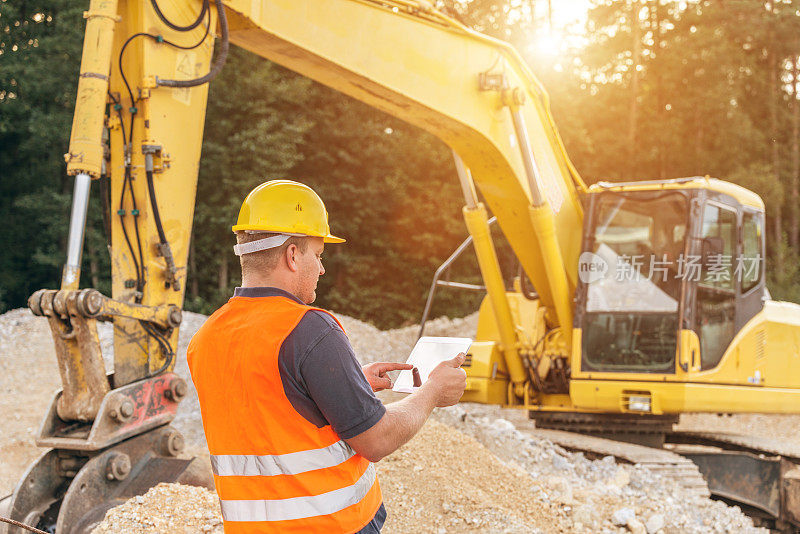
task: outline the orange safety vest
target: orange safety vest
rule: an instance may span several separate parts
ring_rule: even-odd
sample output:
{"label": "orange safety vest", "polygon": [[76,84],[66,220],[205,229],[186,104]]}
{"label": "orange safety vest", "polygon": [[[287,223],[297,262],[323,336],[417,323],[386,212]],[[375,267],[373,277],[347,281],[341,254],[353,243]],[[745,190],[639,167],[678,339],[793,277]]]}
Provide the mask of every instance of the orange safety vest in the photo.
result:
{"label": "orange safety vest", "polygon": [[187,356],[192,378],[197,391],[226,533],[357,532],[372,520],[383,500],[373,464],[357,453],[333,431],[330,425],[318,428],[297,412],[285,394],[279,371],[278,356],[282,344],[307,311],[315,309],[282,296],[253,298],[233,297],[210,317],[191,340]]}

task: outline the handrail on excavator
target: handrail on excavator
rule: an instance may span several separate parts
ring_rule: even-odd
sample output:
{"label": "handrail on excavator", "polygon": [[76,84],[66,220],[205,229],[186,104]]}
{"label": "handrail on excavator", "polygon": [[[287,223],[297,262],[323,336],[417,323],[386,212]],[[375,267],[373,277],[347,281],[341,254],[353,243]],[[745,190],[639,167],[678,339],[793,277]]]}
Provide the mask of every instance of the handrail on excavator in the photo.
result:
{"label": "handrail on excavator", "polygon": [[[423,314],[420,323],[419,333],[417,339],[423,336],[424,330],[432,304],[436,288],[441,286],[474,291],[483,291],[486,289],[485,285],[463,283],[446,280],[440,280],[442,274],[447,273],[452,265],[461,255],[473,241],[472,236],[468,236],[442,264],[437,269],[434,275],[428,294]],[[493,225],[496,221],[496,217],[492,217],[488,221],[489,226]]]}

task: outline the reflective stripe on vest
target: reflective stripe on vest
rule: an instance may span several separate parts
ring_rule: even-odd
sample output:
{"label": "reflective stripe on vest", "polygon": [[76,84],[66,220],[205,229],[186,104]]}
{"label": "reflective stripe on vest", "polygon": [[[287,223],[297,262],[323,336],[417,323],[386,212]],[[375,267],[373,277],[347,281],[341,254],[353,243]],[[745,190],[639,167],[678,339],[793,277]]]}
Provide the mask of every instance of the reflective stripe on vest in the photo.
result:
{"label": "reflective stripe on vest", "polygon": [[220,500],[223,519],[230,522],[247,521],[286,521],[332,514],[359,502],[365,497],[375,482],[376,474],[374,465],[370,464],[364,473],[353,485],[318,495],[275,500]]}
{"label": "reflective stripe on vest", "polygon": [[339,441],[327,447],[279,455],[211,455],[212,470],[216,476],[272,476],[284,474],[291,475],[336,466],[352,457],[356,453],[345,441]]}

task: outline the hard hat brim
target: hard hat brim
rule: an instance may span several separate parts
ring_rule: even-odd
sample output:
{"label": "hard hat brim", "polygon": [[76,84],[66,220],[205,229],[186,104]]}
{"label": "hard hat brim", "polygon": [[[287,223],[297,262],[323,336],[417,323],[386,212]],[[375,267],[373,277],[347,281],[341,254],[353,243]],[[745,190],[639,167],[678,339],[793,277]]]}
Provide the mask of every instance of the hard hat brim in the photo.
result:
{"label": "hard hat brim", "polygon": [[[250,230],[254,231],[273,232],[270,230],[268,230],[259,225],[236,225],[232,227],[232,231],[235,233],[239,231],[245,231]],[[331,234],[326,235],[328,236],[314,236],[308,235],[308,237],[323,237],[324,243],[328,243],[332,244],[339,243],[343,243],[347,240],[338,237]],[[273,233],[284,233],[277,231]]]}
{"label": "hard hat brim", "polygon": [[346,242],[346,240],[329,234],[329,235],[324,237],[324,243],[342,243]]}

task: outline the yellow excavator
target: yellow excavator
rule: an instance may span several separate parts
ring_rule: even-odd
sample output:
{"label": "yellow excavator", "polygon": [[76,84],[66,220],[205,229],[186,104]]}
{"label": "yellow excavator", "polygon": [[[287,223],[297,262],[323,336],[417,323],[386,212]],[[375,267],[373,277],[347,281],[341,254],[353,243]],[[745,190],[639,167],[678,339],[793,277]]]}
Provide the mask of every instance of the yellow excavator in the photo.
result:
{"label": "yellow excavator", "polygon": [[[800,395],[800,305],[771,301],[765,286],[764,204],[757,195],[738,186],[707,177],[648,182],[584,184],[566,154],[550,113],[546,92],[526,64],[510,45],[470,30],[422,0],[225,0],[91,0],[86,17],[86,31],[67,167],[75,182],[67,255],[60,290],[40,289],[28,299],[31,311],[49,319],[63,385],[42,422],[36,443],[47,450],[26,472],[8,503],[7,516],[58,534],[87,532],[108,508],[163,481],[203,484],[202,470],[180,455],[184,438],[169,425],[188,385],[173,373],[209,81],[220,71],[232,43],[433,133],[452,148],[465,200],[463,213],[488,295],[481,306],[477,335],[468,357],[466,400],[528,409],[540,427],[582,430],[627,439],[633,427],[653,445],[662,444],[678,414],[686,412],[750,412],[795,413]],[[82,243],[91,183],[110,188],[112,296],[79,287]],[[774,486],[764,488],[767,505],[753,500],[751,489],[719,494],[766,511],[781,521],[800,524],[800,492],[782,476],[796,463],[791,452],[780,456]],[[521,275],[511,290],[504,283],[489,229],[490,210],[521,264]],[[96,321],[114,322],[114,368],[105,370],[97,334]],[[743,454],[764,456],[763,451],[739,447]],[[213,54],[215,33],[221,44]]]}

